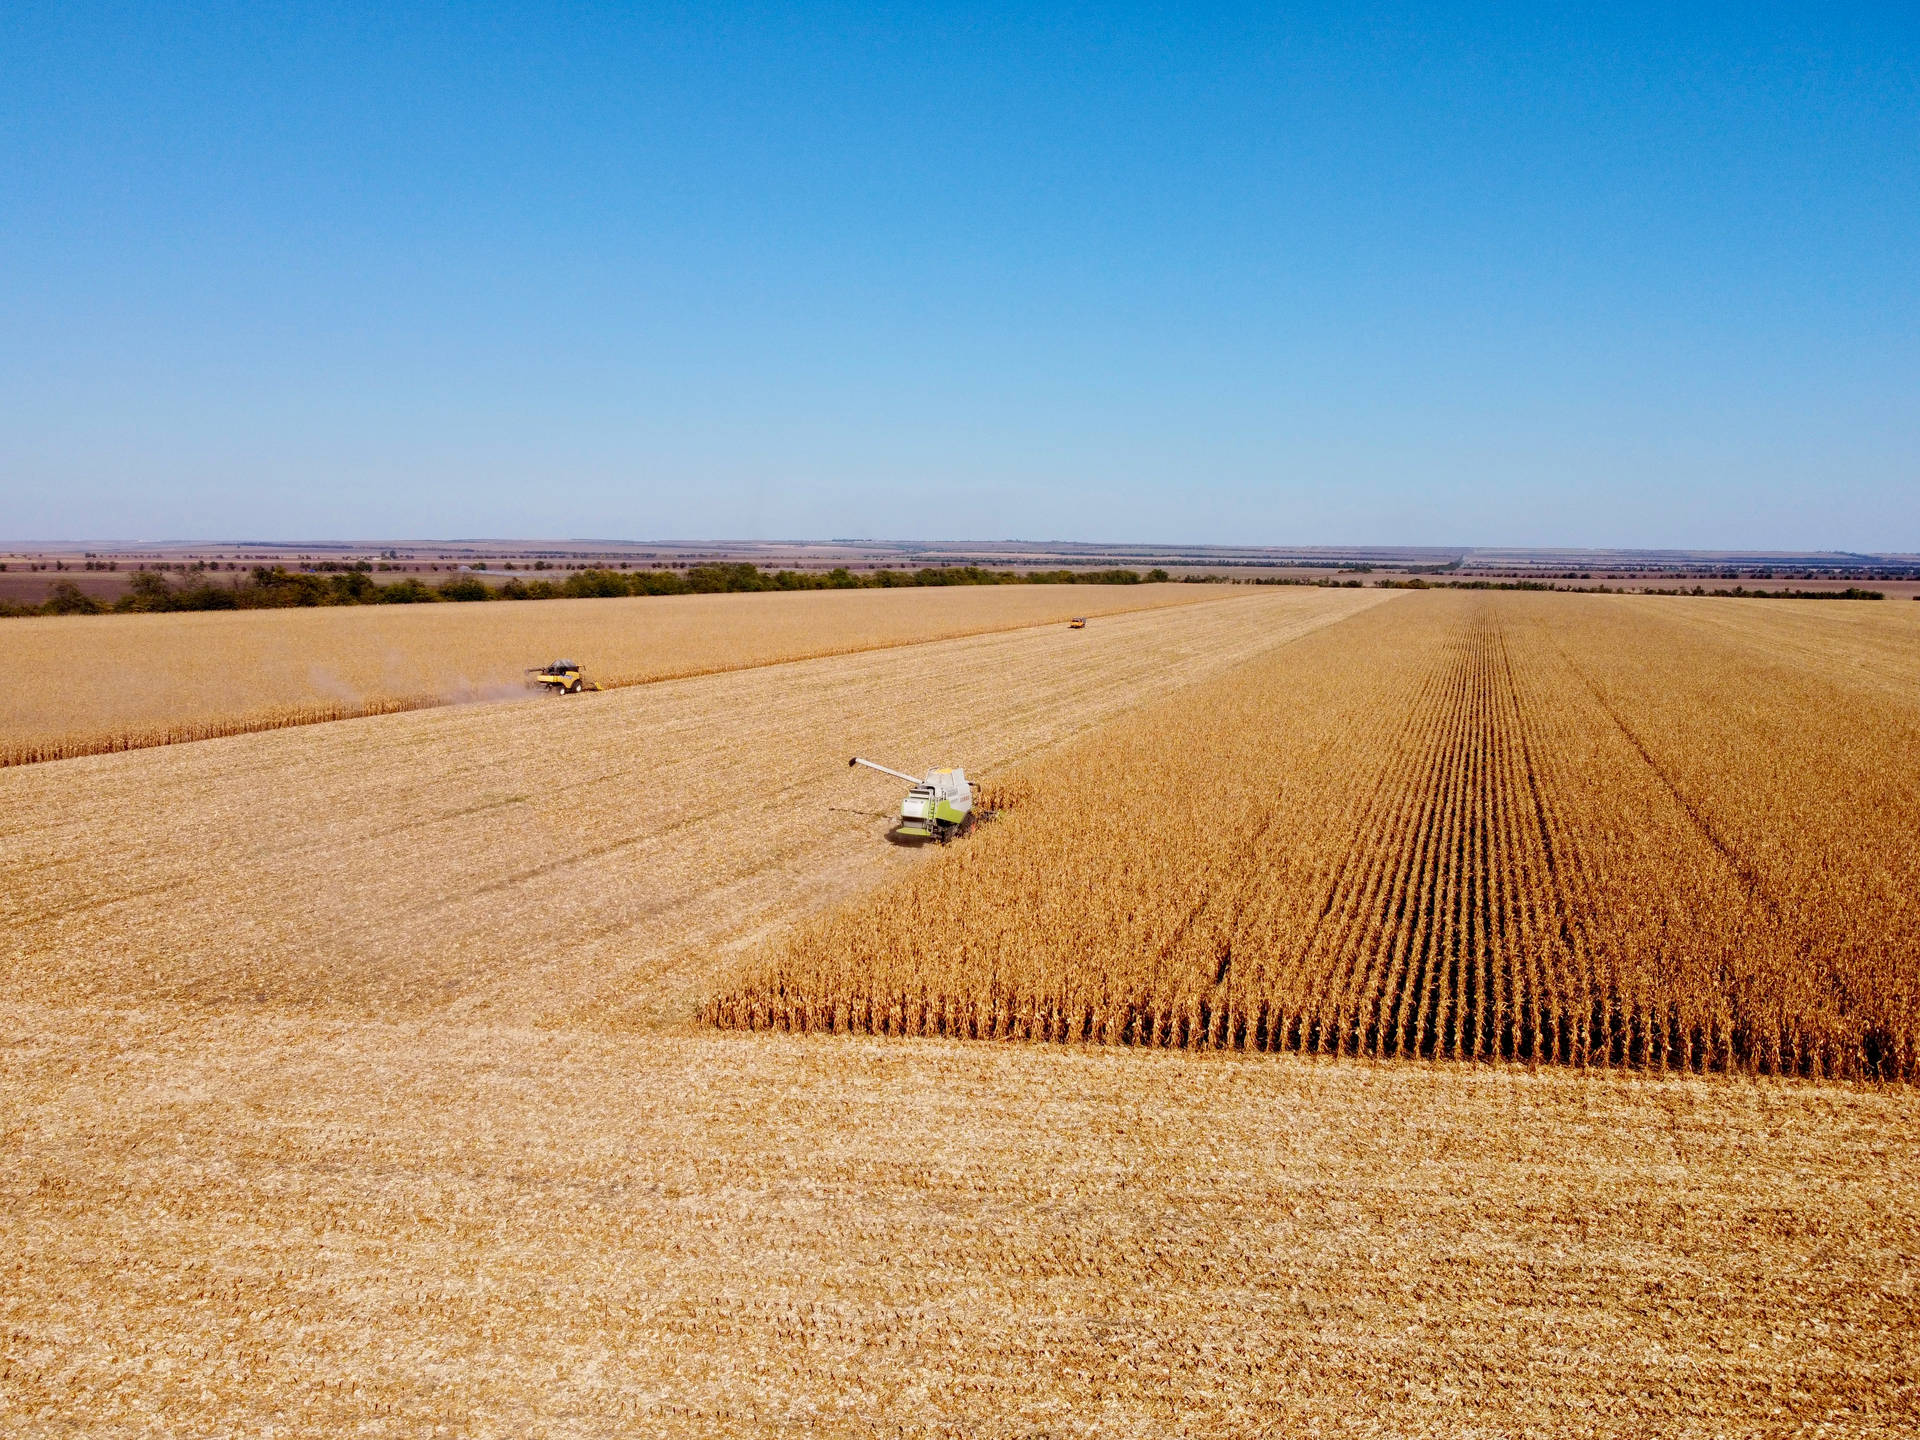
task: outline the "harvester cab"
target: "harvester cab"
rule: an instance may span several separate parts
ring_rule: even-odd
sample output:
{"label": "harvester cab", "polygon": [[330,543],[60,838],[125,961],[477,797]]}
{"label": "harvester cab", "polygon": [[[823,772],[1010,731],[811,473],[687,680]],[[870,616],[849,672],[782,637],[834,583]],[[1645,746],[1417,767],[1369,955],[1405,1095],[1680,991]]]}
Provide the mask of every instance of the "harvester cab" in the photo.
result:
{"label": "harvester cab", "polygon": [[973,787],[960,768],[932,770],[922,779],[857,756],[850,759],[850,766],[864,766],[905,781],[912,787],[901,803],[899,820],[893,832],[897,836],[946,842],[970,829],[975,818]]}
{"label": "harvester cab", "polygon": [[554,694],[596,691],[601,688],[597,683],[584,677],[579,663],[568,660],[557,660],[546,667],[529,669],[527,674],[529,686]]}

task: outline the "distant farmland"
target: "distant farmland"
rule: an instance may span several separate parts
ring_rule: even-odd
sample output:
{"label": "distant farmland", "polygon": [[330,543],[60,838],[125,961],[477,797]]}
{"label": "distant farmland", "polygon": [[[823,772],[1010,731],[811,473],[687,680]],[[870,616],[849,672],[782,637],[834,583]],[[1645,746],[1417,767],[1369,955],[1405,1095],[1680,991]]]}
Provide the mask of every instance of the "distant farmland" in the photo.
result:
{"label": "distant farmland", "polygon": [[974,590],[918,589],[549,601],[533,604],[367,607],[12,619],[0,628],[0,669],[21,678],[0,694],[0,767],[523,694],[523,670],[563,657],[580,661],[601,684],[619,686],[1049,623],[1076,614],[1104,615],[1222,598],[1203,587],[1143,585],[1126,587],[1012,586]]}
{"label": "distant farmland", "polygon": [[[1219,603],[1160,605],[1084,628],[1007,621],[1002,591],[897,592],[887,614],[982,634],[712,672],[567,699],[448,706],[0,769],[0,1435],[1036,1436],[1920,1434],[1920,1090],[1911,1080],[1920,607],[1368,589],[1242,589]],[[678,651],[702,662],[924,633],[810,596],[722,597],[690,609]],[[944,850],[887,843],[901,788],[850,753],[916,770],[954,761],[1013,801],[1004,816]],[[153,713],[197,698],[219,715],[219,687],[142,691],[167,661],[245,676],[239,645],[121,652]],[[100,617],[68,635],[223,634],[176,623],[228,617]],[[317,648],[246,630],[265,677]],[[438,665],[483,632],[425,632],[402,654]],[[489,636],[509,651],[595,651],[548,633]],[[13,703],[52,705],[24,670]]]}
{"label": "distant farmland", "polygon": [[[707,1015],[724,1026],[1710,1071],[1905,1079],[1920,1075],[1920,737],[1918,628],[1903,614],[1824,633],[1824,649],[1805,651],[1802,615],[1626,597],[1423,594],[1366,614],[1137,715],[1036,768],[1028,804],[937,864],[783,942],[744,983],[713,1000]],[[1840,705],[1823,678],[1837,670],[1869,686]]]}

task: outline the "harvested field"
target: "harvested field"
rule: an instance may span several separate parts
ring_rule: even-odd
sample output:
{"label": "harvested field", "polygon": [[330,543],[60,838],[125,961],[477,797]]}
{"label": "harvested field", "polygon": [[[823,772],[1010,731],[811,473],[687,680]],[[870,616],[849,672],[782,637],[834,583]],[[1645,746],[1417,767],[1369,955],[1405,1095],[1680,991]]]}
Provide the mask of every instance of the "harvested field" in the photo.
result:
{"label": "harvested field", "polygon": [[1920,1067],[1920,666],[1902,689],[1871,663],[1855,674],[1769,654],[1754,622],[1695,601],[1536,595],[1440,595],[1369,614],[1138,715],[1035,767],[1031,805],[965,849],[781,943],[753,974],[707,1008],[723,1026],[948,1036],[1911,1079]]}
{"label": "harvested field", "polygon": [[1019,586],[1008,586],[332,608],[15,619],[0,627],[0,672],[22,678],[0,695],[0,767],[525,694],[523,671],[562,656],[582,662],[599,682],[615,687],[1049,623],[1078,614],[1101,615],[1220,599],[1217,588],[1189,586]]}
{"label": "harvested field", "polygon": [[1311,1061],[1290,1057],[734,1035],[644,1036],[464,1025],[444,1017],[398,1024],[146,1010],[118,1014],[0,1005],[0,1430],[23,1436],[213,1435],[896,1436],[1172,1435],[1911,1436],[1920,1422],[1915,1348],[1920,1223],[1915,1092],[1843,1086]]}

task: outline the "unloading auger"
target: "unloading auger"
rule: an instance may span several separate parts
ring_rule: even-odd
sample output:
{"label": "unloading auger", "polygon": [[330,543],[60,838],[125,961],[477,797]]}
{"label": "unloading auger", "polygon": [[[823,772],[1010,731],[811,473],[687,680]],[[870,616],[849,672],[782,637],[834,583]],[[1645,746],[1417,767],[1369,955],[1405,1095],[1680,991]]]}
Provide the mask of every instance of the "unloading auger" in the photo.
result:
{"label": "unloading auger", "polygon": [[864,766],[907,782],[912,787],[901,803],[899,820],[893,832],[897,836],[933,840],[942,844],[970,829],[976,818],[974,788],[961,768],[931,770],[922,779],[856,755],[850,759],[849,766]]}

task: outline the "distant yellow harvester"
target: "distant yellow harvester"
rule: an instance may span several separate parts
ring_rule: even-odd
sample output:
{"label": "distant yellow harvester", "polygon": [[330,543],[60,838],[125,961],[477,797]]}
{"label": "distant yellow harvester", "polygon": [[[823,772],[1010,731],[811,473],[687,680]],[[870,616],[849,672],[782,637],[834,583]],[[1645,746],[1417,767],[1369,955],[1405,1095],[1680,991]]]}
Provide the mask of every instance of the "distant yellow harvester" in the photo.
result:
{"label": "distant yellow harvester", "polygon": [[568,660],[558,660],[543,668],[529,669],[527,673],[529,687],[542,689],[552,694],[598,691],[602,688],[595,682],[584,677],[579,663]]}

